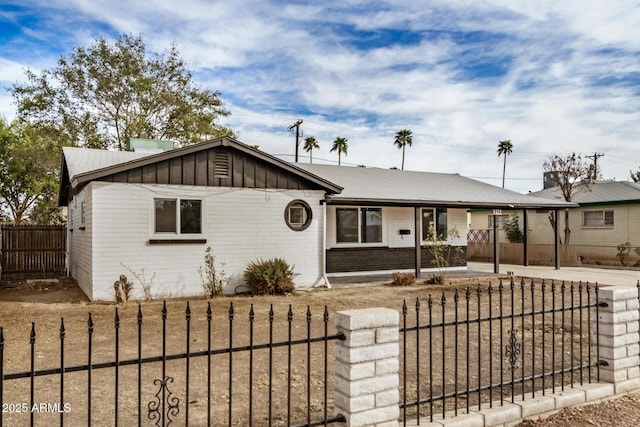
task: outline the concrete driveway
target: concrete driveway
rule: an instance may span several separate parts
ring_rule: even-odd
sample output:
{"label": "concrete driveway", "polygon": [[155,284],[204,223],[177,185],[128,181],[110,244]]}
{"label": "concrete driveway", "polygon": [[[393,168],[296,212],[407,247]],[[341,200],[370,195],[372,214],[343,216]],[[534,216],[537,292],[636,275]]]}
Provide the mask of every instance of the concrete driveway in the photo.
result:
{"label": "concrete driveway", "polygon": [[[629,286],[636,287],[640,279],[640,270],[625,270],[610,268],[570,267],[562,267],[558,270],[550,266],[524,266],[508,264],[500,264],[500,274],[506,274],[511,271],[517,276],[533,278],[540,278],[578,282],[579,281],[593,283],[597,283],[601,285]],[[468,262],[468,270],[486,273],[493,273],[493,263]]]}

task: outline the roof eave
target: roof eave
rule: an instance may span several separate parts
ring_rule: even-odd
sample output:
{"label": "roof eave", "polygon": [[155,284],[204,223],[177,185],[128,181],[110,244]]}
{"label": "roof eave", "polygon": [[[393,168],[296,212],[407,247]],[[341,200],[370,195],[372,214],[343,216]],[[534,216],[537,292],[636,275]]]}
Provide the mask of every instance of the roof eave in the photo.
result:
{"label": "roof eave", "polygon": [[426,200],[381,199],[369,198],[335,197],[328,196],[326,199],[328,205],[347,205],[351,206],[360,205],[383,206],[412,207],[445,207],[475,209],[508,209],[512,210],[523,209],[548,209],[552,210],[557,209],[576,208],[579,206],[574,203],[549,204],[545,203],[516,203],[494,202],[460,201]]}
{"label": "roof eave", "polygon": [[213,140],[147,156],[110,166],[75,175],[71,179],[71,187],[74,189],[83,184],[106,176],[126,171],[132,169],[171,159],[177,157],[220,146],[227,147],[232,147],[262,160],[278,166],[294,174],[301,175],[305,178],[323,188],[329,193],[336,194],[342,191],[343,187],[318,176],[294,165],[235,140],[225,136]]}

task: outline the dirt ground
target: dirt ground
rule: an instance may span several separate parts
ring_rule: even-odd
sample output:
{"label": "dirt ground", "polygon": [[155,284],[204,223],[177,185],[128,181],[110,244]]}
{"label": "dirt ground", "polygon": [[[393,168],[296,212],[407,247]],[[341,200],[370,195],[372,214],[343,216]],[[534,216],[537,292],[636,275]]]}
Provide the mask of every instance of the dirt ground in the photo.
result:
{"label": "dirt ground", "polygon": [[[271,332],[274,341],[287,339],[287,312],[291,309],[293,337],[306,337],[307,313],[312,313],[312,336],[322,334],[325,306],[332,320],[335,311],[378,306],[400,311],[404,301],[412,309],[417,297],[423,302],[422,315],[424,321],[426,301],[430,293],[436,301],[446,292],[451,305],[453,288],[463,293],[467,287],[485,289],[489,278],[450,279],[447,286],[421,285],[400,288],[382,285],[321,289],[284,297],[223,297],[211,300],[193,299],[189,302],[191,331],[188,338],[185,332],[185,300],[167,301],[167,354],[182,352],[187,344],[193,350],[207,349],[206,313],[210,303],[213,325],[212,348],[226,348],[232,338],[234,347],[248,344],[251,335],[247,320],[251,309],[255,310],[255,337],[261,344]],[[35,370],[59,367],[61,325],[64,325],[64,366],[87,364],[87,325],[89,313],[94,324],[92,363],[114,360],[114,324],[115,304],[90,303],[71,279],[61,279],[53,281],[0,281],[0,323],[4,337],[4,374],[29,371],[30,347],[29,335],[35,323]],[[261,425],[266,422],[266,392],[274,395],[273,419],[276,425],[286,425],[286,397],[289,393],[293,416],[303,416],[308,405],[312,410],[312,420],[323,414],[322,371],[306,380],[306,356],[314,366],[323,362],[322,347],[315,344],[310,356],[302,349],[293,349],[293,356],[287,355],[286,348],[274,350],[272,379],[256,368],[254,404],[256,415],[254,424]],[[640,394],[630,394],[606,402],[564,410],[545,420],[523,422],[522,426],[544,425],[555,426],[638,426],[640,418]],[[234,356],[232,376],[212,380],[213,419],[226,420],[232,413],[234,425],[245,425],[249,391],[237,384],[246,383],[250,362],[262,368],[266,365],[265,354],[251,362],[244,355]],[[92,387],[92,420],[96,425],[113,424],[114,379],[112,369],[94,372]],[[86,372],[65,375],[65,402],[70,402],[71,410],[65,416],[65,425],[77,426],[86,425],[87,388]],[[118,306],[120,350],[118,356],[121,360],[136,358],[138,302]],[[207,404],[205,367],[202,360],[192,360],[190,366],[192,380],[189,402],[191,423],[197,425],[205,421]],[[143,355],[159,355],[162,329],[161,317],[162,301],[140,302],[145,336],[156,337],[141,343]],[[59,379],[55,376],[36,378],[36,402],[58,402]],[[3,404],[28,401],[29,379],[4,381]],[[120,421],[135,418],[137,393],[119,391]],[[174,391],[185,390],[185,383],[179,379],[184,371],[184,361],[167,364],[175,373]],[[214,371],[227,372],[231,359],[221,354],[213,363]],[[23,425],[26,415],[4,413],[5,425]],[[291,392],[287,391],[286,362],[288,357],[293,361]],[[121,383],[138,375],[133,367],[121,368]],[[41,414],[36,419],[56,423],[58,414]],[[147,369],[142,381],[151,384],[158,373]],[[142,406],[146,409],[156,390],[144,394]],[[272,329],[268,327],[269,309],[275,313]],[[307,405],[307,384],[314,388]],[[329,366],[329,391],[332,386],[332,366]],[[229,402],[229,384],[234,387]],[[333,324],[331,320],[328,324],[331,335]],[[497,286],[497,279],[493,278],[492,286]],[[230,316],[236,319],[231,327]]]}

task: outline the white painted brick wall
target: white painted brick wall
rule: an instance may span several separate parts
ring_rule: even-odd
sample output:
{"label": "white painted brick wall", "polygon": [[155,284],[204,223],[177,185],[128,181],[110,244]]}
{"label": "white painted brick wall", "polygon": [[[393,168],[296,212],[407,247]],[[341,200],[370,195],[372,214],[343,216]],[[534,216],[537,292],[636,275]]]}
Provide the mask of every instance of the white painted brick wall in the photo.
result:
{"label": "white painted brick wall", "polygon": [[[81,288],[89,298],[92,298],[91,277],[92,252],[91,245],[92,221],[91,213],[92,211],[92,204],[91,183],[71,201],[68,207],[68,219],[67,226],[69,262],[69,267],[72,275],[77,281]],[[85,220],[83,223],[81,216],[83,202],[85,213]]]}
{"label": "white painted brick wall", "polygon": [[[94,208],[86,212],[88,221],[92,221],[91,234],[93,238],[89,252],[94,256],[88,266],[90,280],[81,279],[91,285],[94,300],[114,300],[113,283],[123,273],[135,284],[134,298],[143,298],[143,293],[140,285],[126,267],[149,278],[155,273],[152,295],[156,298],[203,295],[198,269],[202,266],[206,247],[211,246],[218,262],[222,262],[229,282],[225,292],[233,292],[237,286],[244,284],[242,273],[252,260],[281,257],[294,266],[296,286],[312,286],[321,282],[322,276],[321,256],[322,228],[322,208],[318,202],[324,197],[322,191],[285,191],[181,186],[168,186],[93,182],[83,192],[89,192]],[[153,235],[154,198],[202,198],[204,220],[202,237],[207,239],[207,244],[176,244],[148,245],[149,238],[165,238],[173,236]],[[311,206],[313,218],[311,224],[306,230],[297,232],[288,228],[284,220],[284,211],[287,204],[294,199],[302,199]],[[73,246],[72,259],[85,259],[76,250],[82,248]]]}

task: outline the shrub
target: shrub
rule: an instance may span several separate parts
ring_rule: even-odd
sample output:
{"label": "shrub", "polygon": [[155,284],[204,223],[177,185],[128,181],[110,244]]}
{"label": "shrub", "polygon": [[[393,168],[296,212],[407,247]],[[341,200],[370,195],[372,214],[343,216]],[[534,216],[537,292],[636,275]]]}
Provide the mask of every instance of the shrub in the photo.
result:
{"label": "shrub", "polygon": [[424,282],[427,284],[444,284],[445,280],[444,275],[442,274],[433,274]]}
{"label": "shrub", "polygon": [[287,294],[291,293],[296,289],[293,280],[295,274],[292,267],[284,260],[280,258],[274,258],[267,260],[260,260],[251,262],[244,271],[244,277],[250,290],[253,295],[268,295]]}
{"label": "shrub", "polygon": [[392,281],[391,286],[411,286],[415,285],[416,279],[415,275],[412,273],[408,273],[394,272],[392,275]]}
{"label": "shrub", "polygon": [[424,241],[423,244],[426,249],[433,257],[431,263],[436,266],[438,273],[431,276],[426,282],[428,284],[444,284],[446,277],[446,273],[451,264],[458,265],[461,260],[464,252],[461,247],[452,245],[451,241],[460,237],[458,230],[454,227],[449,229],[446,234],[437,234],[432,222],[429,226],[429,235],[431,238]]}
{"label": "shrub", "polygon": [[151,292],[156,274],[155,271],[148,280],[144,269],[137,271],[132,269],[125,265],[126,264],[121,263],[121,265],[129,271],[138,281],[143,289],[146,301],[150,301],[153,300],[153,296]]}
{"label": "shrub", "polygon": [[624,242],[626,243],[622,243],[617,246],[617,256],[620,261],[621,264],[626,267],[628,265],[627,262],[627,258],[629,257],[631,249],[632,246],[630,242]]}
{"label": "shrub", "polygon": [[211,247],[206,247],[204,259],[204,269],[201,265],[198,270],[200,276],[205,298],[213,298],[222,295],[223,290],[226,280],[224,269],[224,264],[220,263],[220,268],[216,269],[216,262]]}
{"label": "shrub", "polygon": [[513,213],[504,223],[504,230],[507,238],[510,243],[524,243],[524,235],[519,226],[519,220],[517,215]]}

